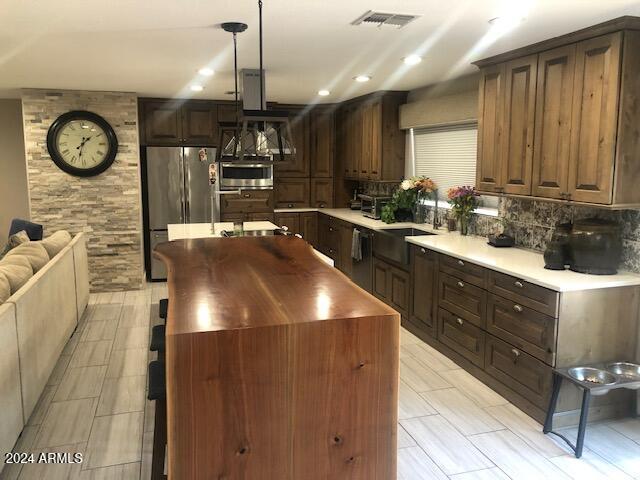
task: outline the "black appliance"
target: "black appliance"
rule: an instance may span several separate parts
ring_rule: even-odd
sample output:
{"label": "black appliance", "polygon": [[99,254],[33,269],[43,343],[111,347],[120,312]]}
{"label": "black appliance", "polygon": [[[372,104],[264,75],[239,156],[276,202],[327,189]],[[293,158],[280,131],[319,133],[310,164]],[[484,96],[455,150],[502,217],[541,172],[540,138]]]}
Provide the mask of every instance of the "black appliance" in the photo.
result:
{"label": "black appliance", "polygon": [[359,227],[355,227],[360,231],[361,257],[360,261],[352,258],[352,281],[365,290],[370,293],[372,292],[373,262],[373,239],[374,233],[370,230]]}

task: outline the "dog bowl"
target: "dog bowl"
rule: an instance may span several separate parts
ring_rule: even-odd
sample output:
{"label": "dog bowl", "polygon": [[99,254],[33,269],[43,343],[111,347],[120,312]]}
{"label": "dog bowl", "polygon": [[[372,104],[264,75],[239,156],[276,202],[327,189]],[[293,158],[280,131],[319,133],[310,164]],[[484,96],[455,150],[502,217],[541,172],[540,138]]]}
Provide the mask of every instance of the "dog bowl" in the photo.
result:
{"label": "dog bowl", "polygon": [[595,386],[606,386],[615,384],[617,379],[613,374],[605,370],[591,367],[576,367],[568,370],[569,375],[581,382],[593,384]]}
{"label": "dog bowl", "polygon": [[632,363],[626,362],[615,362],[607,365],[606,370],[622,377],[627,381],[640,381],[640,365]]}

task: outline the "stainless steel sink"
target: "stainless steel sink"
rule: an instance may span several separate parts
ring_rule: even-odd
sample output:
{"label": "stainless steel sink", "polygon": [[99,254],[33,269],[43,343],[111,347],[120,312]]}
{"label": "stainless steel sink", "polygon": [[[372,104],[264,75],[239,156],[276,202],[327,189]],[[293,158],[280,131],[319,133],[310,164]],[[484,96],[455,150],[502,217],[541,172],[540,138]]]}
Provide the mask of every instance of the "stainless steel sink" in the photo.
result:
{"label": "stainless steel sink", "polygon": [[419,236],[434,235],[434,233],[429,232],[413,228],[391,228],[389,229],[383,229],[376,231],[374,235],[373,250],[375,255],[405,265],[409,265],[409,244],[405,241],[405,237],[412,236]]}

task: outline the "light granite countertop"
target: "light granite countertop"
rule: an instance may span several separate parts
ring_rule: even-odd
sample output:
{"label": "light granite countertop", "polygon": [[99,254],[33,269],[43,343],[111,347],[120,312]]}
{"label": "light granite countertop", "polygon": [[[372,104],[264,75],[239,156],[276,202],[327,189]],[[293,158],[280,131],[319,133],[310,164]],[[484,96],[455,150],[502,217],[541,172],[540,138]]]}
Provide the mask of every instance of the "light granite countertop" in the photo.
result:
{"label": "light granite countertop", "polygon": [[416,224],[407,222],[390,224],[364,217],[360,212],[347,209],[318,209],[320,212],[357,225],[374,230],[380,230],[392,228],[415,228],[433,233],[436,235],[406,237],[407,242],[513,276],[555,291],[564,292],[640,285],[640,275],[622,271],[615,275],[591,275],[574,272],[569,270],[557,271],[545,269],[543,255],[539,252],[515,247],[509,248],[496,248],[488,245],[486,238],[477,236],[463,236],[458,232],[449,232],[443,227],[434,231],[430,224]]}

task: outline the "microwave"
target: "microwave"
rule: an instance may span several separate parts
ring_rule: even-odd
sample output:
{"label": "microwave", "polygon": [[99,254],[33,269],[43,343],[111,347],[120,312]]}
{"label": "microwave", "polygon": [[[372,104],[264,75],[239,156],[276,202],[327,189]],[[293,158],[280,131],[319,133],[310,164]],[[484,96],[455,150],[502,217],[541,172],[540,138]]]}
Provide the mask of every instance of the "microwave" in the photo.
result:
{"label": "microwave", "polygon": [[380,219],[381,217],[382,208],[391,200],[391,196],[375,196],[360,194],[359,197],[361,200],[361,211],[363,216],[374,219]]}
{"label": "microwave", "polygon": [[222,162],[220,165],[220,188],[224,190],[249,189],[269,189],[273,188],[273,176],[274,170],[272,162],[261,162],[257,163],[247,162]]}

